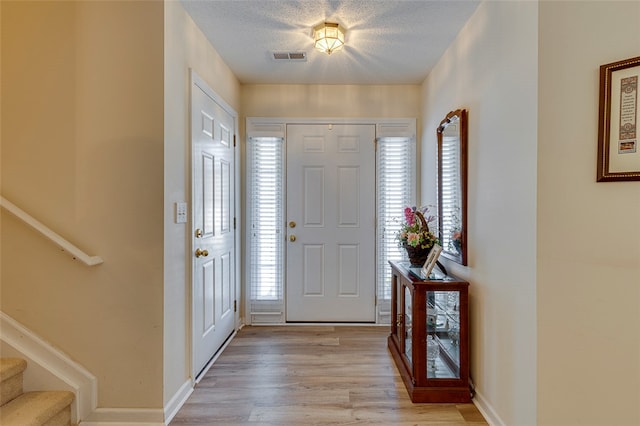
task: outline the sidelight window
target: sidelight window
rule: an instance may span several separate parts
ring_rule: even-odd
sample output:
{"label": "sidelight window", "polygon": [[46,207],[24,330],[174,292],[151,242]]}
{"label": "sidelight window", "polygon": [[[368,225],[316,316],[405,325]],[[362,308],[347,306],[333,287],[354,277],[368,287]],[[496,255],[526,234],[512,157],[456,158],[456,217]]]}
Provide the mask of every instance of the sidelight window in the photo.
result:
{"label": "sidelight window", "polygon": [[284,143],[282,138],[270,137],[251,137],[248,146],[248,177],[247,186],[248,196],[247,200],[248,218],[248,273],[250,314],[252,323],[266,322],[270,323],[283,321],[284,245],[283,228],[284,218]]}
{"label": "sidelight window", "polygon": [[395,236],[402,223],[404,207],[415,204],[415,181],[416,177],[415,166],[415,143],[413,138],[403,137],[387,137],[378,139],[377,154],[377,275],[378,317],[378,323],[388,323],[390,319],[391,281],[391,271],[388,260],[402,261],[407,255],[398,248]]}

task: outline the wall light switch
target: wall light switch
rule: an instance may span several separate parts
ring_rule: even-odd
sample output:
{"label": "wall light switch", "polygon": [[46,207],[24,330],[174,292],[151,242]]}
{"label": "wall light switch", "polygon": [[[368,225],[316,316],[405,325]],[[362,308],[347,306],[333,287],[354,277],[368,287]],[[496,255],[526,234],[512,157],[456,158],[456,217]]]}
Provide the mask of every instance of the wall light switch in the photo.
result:
{"label": "wall light switch", "polygon": [[187,223],[187,203],[185,202],[177,202],[176,204],[175,202],[176,219],[176,223],[180,224],[181,223]]}

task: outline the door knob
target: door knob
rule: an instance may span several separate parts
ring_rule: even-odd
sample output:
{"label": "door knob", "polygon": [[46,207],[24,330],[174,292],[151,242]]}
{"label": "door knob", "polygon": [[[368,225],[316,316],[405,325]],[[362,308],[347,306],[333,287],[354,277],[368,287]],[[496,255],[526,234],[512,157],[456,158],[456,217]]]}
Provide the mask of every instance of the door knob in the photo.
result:
{"label": "door knob", "polygon": [[295,242],[296,240],[296,236],[294,235],[290,235],[289,237],[289,241],[291,242]]}
{"label": "door knob", "polygon": [[195,250],[195,255],[197,258],[202,257],[207,257],[209,254],[207,250],[202,250],[199,248]]}

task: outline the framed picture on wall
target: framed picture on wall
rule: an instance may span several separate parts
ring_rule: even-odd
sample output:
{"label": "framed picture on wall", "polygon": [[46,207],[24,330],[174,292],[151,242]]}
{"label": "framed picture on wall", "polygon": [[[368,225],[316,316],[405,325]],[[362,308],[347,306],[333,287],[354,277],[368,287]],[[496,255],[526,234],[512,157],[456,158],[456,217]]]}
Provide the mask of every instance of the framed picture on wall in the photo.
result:
{"label": "framed picture on wall", "polygon": [[640,80],[640,56],[600,66],[600,75],[599,124],[597,178],[597,182],[614,181],[633,181],[640,180],[640,149],[638,145],[639,117],[639,110],[638,84]]}

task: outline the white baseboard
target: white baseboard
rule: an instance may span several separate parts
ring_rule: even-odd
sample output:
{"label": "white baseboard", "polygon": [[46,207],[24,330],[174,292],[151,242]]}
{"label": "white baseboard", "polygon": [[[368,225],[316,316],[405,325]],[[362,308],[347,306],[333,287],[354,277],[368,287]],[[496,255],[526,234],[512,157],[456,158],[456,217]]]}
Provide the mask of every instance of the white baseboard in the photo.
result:
{"label": "white baseboard", "polygon": [[192,381],[189,379],[183,383],[183,384],[173,397],[170,400],[166,405],[164,409],[164,415],[165,423],[169,424],[187,400],[194,390]]}
{"label": "white baseboard", "polygon": [[476,390],[473,400],[474,405],[476,406],[490,426],[507,426],[498,415],[493,408],[483,396]]}
{"label": "white baseboard", "polygon": [[[40,337],[3,312],[0,312],[0,339],[20,356],[27,360],[28,366],[25,372],[25,389],[29,368],[38,371],[45,383],[40,390],[48,390],[46,381],[50,383],[55,380],[64,385],[62,390],[72,391],[75,395],[75,400],[72,406],[72,421],[77,422],[88,417],[97,405],[97,379],[90,372]],[[43,377],[48,374],[51,378]]]}
{"label": "white baseboard", "polygon": [[144,409],[122,408],[96,408],[88,419],[80,422],[79,426],[165,426],[163,409]]}

